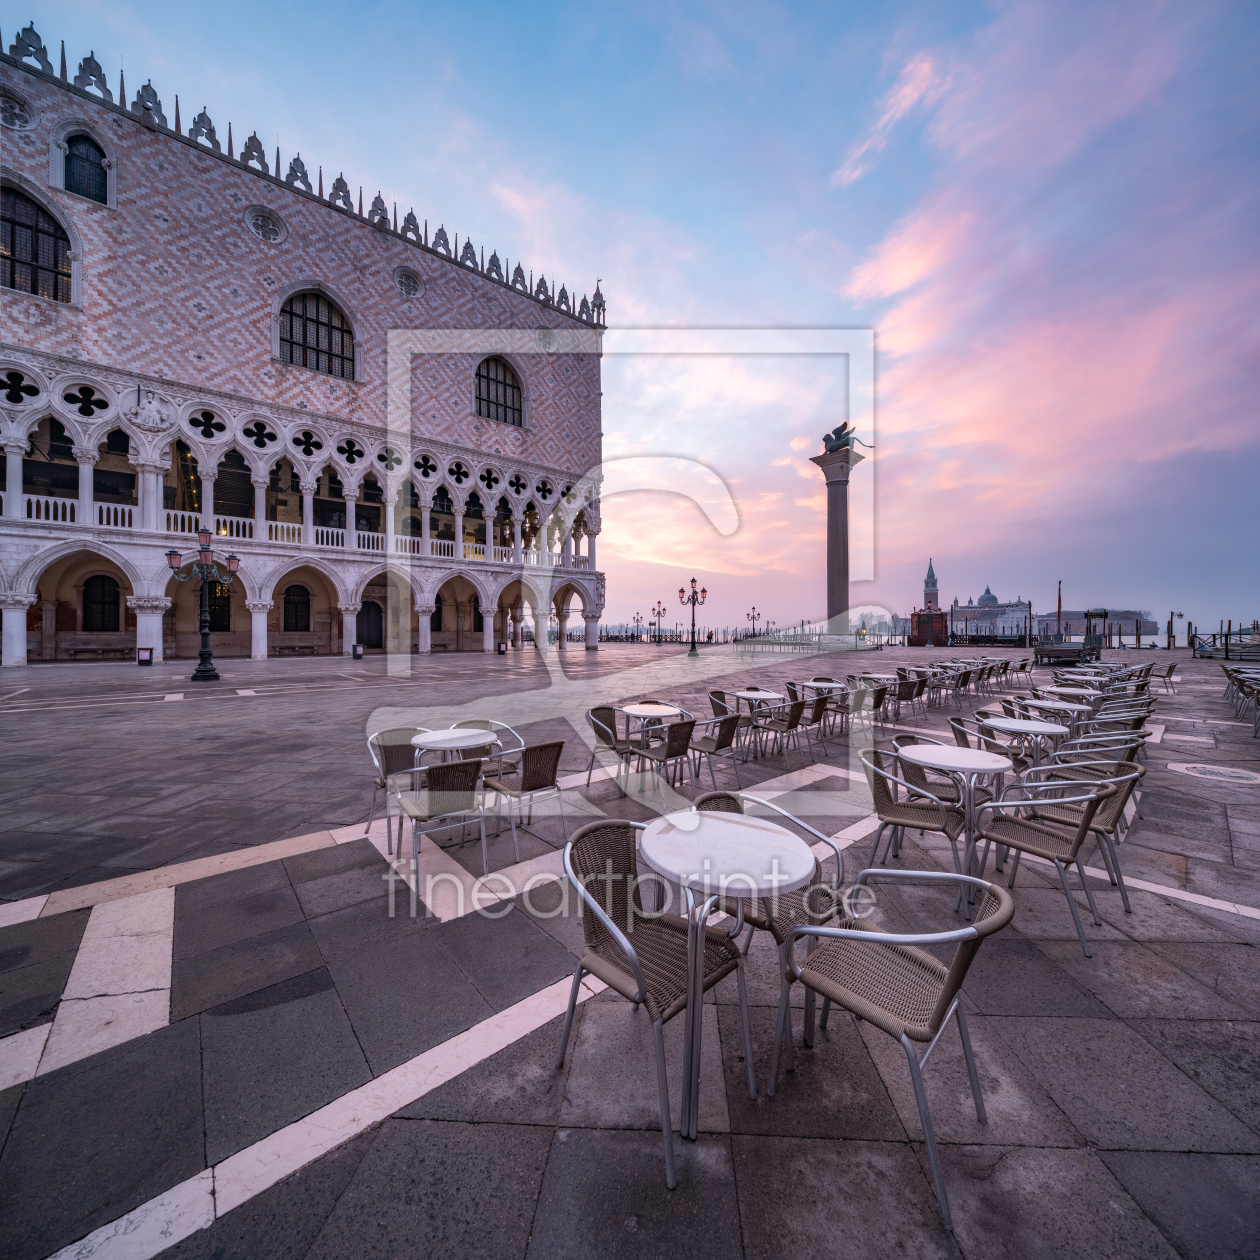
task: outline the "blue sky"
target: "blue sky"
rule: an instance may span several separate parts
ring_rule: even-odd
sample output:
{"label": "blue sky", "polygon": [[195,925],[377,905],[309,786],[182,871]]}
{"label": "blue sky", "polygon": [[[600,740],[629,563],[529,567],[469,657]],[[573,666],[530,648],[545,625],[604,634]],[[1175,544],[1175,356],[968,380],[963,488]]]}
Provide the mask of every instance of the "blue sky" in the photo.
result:
{"label": "blue sky", "polygon": [[[879,377],[876,489],[877,578],[854,588],[854,601],[908,611],[932,555],[945,600],[993,591],[1050,606],[1059,577],[1068,603],[1181,609],[1200,624],[1259,615],[1254,505],[1260,450],[1257,416],[1257,8],[1207,3],[779,5],[240,5],[38,4],[32,15],[55,60],[63,37],[72,69],[90,47],[115,82],[121,56],[131,93],[150,76],[171,114],[176,91],[186,123],[201,105],[239,144],[249,134],[365,189],[586,293],[601,276],[612,326],[874,326]],[[725,539],[677,495],[642,493],[608,499],[599,560],[609,574],[609,618],[620,619],[675,590],[693,572],[710,587],[713,622],[736,624],[753,602],[786,623],[824,611],[821,478],[803,461],[839,417],[835,365],[754,358],[669,365],[609,361],[604,398],[608,450],[697,458],[726,478],[741,512],[741,528]]]}

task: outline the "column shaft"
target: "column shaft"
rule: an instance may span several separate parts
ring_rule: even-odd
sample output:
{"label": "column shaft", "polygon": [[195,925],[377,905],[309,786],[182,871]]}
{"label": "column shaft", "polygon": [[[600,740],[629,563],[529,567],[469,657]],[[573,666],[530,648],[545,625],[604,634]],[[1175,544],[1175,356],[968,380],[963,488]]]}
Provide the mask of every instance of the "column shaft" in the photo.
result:
{"label": "column shaft", "polygon": [[26,443],[9,442],[5,444],[6,462],[6,478],[4,508],[4,517],[12,519],[25,518],[25,505],[23,495],[23,468],[22,463],[27,447]]}
{"label": "column shaft", "polygon": [[314,528],[313,507],[315,491],[317,487],[315,483],[300,483],[302,498],[302,546],[310,547],[314,545]]}
{"label": "column shaft", "polygon": [[431,650],[431,623],[430,619],[434,610],[434,606],[428,605],[416,605],[416,610],[418,617],[418,654],[429,654]]}
{"label": "column shaft", "polygon": [[94,468],[96,460],[95,452],[76,449],[74,453],[79,462],[78,497],[77,513],[79,524],[95,525],[94,492]]}

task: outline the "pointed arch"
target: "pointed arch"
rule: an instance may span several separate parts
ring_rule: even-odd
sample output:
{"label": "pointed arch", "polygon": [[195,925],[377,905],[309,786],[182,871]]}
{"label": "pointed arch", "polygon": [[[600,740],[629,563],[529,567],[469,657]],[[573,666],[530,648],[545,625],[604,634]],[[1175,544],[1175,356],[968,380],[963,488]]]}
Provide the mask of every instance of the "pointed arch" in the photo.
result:
{"label": "pointed arch", "polygon": [[15,572],[11,589],[16,593],[35,594],[40,575],[59,560],[84,552],[101,557],[118,567],[126,576],[135,594],[160,592],[162,587],[154,587],[151,581],[147,581],[137,566],[120,551],[96,540],[80,539],[57,544],[30,556]]}

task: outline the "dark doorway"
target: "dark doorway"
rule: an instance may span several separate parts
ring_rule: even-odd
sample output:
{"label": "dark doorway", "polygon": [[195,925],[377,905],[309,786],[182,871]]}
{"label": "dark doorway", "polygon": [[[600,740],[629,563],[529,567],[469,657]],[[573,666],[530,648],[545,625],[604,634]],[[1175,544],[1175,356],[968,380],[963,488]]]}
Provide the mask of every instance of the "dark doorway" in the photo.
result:
{"label": "dark doorway", "polygon": [[97,574],[86,581],[83,588],[83,631],[88,632],[117,632],[119,628],[119,585],[112,577]]}
{"label": "dark doorway", "polygon": [[374,601],[366,601],[362,605],[357,617],[356,627],[357,641],[367,648],[378,649],[383,648],[383,622],[381,606]]}

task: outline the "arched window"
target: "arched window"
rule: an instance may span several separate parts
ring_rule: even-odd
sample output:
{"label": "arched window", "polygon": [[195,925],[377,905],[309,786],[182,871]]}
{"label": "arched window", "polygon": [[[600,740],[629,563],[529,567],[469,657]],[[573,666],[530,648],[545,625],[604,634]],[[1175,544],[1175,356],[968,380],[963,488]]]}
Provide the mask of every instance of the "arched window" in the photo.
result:
{"label": "arched window", "polygon": [[287,587],[284,594],[284,632],[291,632],[305,633],[310,631],[310,594],[306,587],[294,584]]}
{"label": "arched window", "polygon": [[66,303],[71,301],[71,267],[69,238],[60,224],[29,198],[11,188],[5,187],[0,198],[0,286]]}
{"label": "arched window", "polygon": [[88,632],[117,632],[119,628],[119,585],[113,578],[106,575],[95,575],[86,581],[83,588],[83,631]]}
{"label": "arched window", "polygon": [[69,137],[65,162],[65,187],[67,191],[86,197],[102,204],[108,204],[108,185],[107,172],[104,166],[105,155],[102,149],[87,135],[80,134]]}
{"label": "arched window", "polygon": [[354,380],[354,338],[349,322],[337,306],[319,293],[307,292],[294,295],[285,302],[280,312],[279,357],[281,361],[305,367],[343,379]]}
{"label": "arched window", "polygon": [[383,647],[383,618],[381,606],[375,601],[364,601],[356,619],[356,631],[358,640],[365,648],[379,649]]}
{"label": "arched window", "polygon": [[523,425],[521,389],[519,379],[510,365],[499,357],[491,357],[482,361],[477,370],[476,385],[477,415],[518,427]]}
{"label": "arched window", "polygon": [[434,610],[430,618],[430,626],[431,632],[442,632],[443,626],[442,618],[444,601],[440,591],[435,597],[435,603]]}

